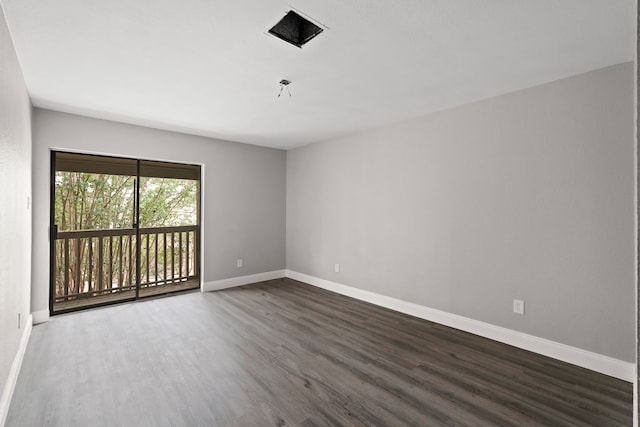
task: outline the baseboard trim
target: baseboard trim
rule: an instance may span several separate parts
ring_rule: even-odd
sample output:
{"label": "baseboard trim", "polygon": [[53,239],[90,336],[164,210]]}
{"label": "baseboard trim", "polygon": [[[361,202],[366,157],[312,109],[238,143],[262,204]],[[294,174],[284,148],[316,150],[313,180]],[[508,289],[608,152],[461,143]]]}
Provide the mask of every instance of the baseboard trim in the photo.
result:
{"label": "baseboard trim", "polygon": [[262,273],[219,280],[204,283],[202,287],[202,291],[205,292],[220,290],[243,285],[281,278],[285,276],[285,270],[278,270],[276,271],[266,272]]}
{"label": "baseboard trim", "polygon": [[18,350],[15,356],[9,372],[8,377],[0,398],[0,426],[4,426],[7,417],[13,394],[26,350],[29,338],[31,333],[33,322],[33,316],[29,315],[24,325],[23,333],[19,345]]}
{"label": "baseboard trim", "polygon": [[286,277],[341,294],[410,315],[444,325],[530,351],[633,383],[635,379],[635,364],[560,343],[450,313],[367,291],[286,269]]}
{"label": "baseboard trim", "polygon": [[48,309],[44,309],[46,310],[41,310],[33,312],[32,311],[33,324],[36,325],[42,323],[48,322],[50,318],[50,313]]}

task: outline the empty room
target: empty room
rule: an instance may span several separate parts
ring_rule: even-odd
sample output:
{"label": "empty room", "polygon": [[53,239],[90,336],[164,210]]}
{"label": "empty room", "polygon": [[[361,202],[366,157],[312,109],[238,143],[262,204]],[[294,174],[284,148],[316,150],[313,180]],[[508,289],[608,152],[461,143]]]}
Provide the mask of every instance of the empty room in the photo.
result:
{"label": "empty room", "polygon": [[0,0],[0,426],[638,426],[637,371],[638,268],[637,99],[638,6],[636,0],[448,1],[425,0],[279,1],[162,1]]}

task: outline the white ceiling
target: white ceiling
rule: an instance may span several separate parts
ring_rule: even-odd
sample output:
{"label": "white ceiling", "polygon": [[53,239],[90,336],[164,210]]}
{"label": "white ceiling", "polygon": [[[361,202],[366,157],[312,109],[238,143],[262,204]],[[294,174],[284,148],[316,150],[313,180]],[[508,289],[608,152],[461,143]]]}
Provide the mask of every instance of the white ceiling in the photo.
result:
{"label": "white ceiling", "polygon": [[[67,112],[277,148],[291,148],[439,110],[634,59],[635,39],[635,0],[239,0],[1,0],[34,105]],[[330,28],[300,50],[264,33],[292,7]],[[291,96],[277,97],[280,79],[291,79]]]}

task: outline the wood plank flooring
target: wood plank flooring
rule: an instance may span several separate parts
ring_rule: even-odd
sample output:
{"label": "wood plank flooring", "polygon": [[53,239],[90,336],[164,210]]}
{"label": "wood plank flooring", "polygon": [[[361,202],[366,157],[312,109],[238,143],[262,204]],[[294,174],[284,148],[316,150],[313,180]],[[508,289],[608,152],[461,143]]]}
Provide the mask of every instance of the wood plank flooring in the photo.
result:
{"label": "wood plank flooring", "polygon": [[[54,303],[54,312],[61,313],[67,311],[76,310],[114,303],[135,300],[137,291],[133,290],[118,292],[118,293],[95,296],[68,301],[58,302]],[[153,297],[188,290],[199,289],[200,285],[200,279],[195,279],[182,282],[171,283],[164,285],[145,287],[140,289],[139,298]]]}
{"label": "wood plank flooring", "polygon": [[500,426],[628,426],[632,424],[632,384],[433,323],[417,319],[285,278],[212,293],[193,293],[59,316],[34,327],[7,420],[7,426]]}

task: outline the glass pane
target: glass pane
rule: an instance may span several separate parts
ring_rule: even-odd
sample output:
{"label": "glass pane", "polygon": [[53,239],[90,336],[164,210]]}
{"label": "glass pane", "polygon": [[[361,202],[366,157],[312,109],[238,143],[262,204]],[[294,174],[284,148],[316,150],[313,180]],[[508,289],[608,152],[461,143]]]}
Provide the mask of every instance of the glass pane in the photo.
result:
{"label": "glass pane", "polygon": [[133,223],[134,177],[123,175],[112,175],[91,173],[56,171],[55,178],[55,222],[58,226],[58,231],[108,229],[131,228]]}
{"label": "glass pane", "polygon": [[178,226],[197,225],[198,203],[198,180],[143,177],[140,180],[140,227],[144,228]]}

